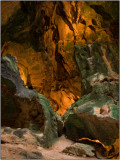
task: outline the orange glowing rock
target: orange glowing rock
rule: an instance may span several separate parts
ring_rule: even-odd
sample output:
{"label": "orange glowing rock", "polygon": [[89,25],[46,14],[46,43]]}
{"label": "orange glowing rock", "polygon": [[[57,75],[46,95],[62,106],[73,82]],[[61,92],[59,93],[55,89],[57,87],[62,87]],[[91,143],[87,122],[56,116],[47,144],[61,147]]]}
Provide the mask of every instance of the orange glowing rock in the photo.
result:
{"label": "orange glowing rock", "polygon": [[[103,155],[102,154],[108,159],[119,159],[119,139],[116,139],[114,143],[110,146],[106,146],[101,142],[98,140],[92,140],[88,138],[83,138],[76,140],[82,143],[85,142],[89,142],[94,146],[95,146],[97,150],[95,151],[102,152],[99,154]],[[100,147],[97,147],[98,146]]]}

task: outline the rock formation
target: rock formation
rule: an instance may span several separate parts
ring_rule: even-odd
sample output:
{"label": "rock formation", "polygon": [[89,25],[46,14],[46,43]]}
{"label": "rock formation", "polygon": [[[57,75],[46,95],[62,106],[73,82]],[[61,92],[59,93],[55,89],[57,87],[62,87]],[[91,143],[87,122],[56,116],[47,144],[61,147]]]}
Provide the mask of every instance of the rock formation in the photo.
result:
{"label": "rock formation", "polygon": [[65,153],[67,153],[79,156],[86,157],[86,156],[90,157],[94,157],[95,153],[93,152],[95,152],[95,148],[91,146],[86,144],[76,143],[72,145],[68,147],[67,147],[62,151]]}
{"label": "rock formation", "polygon": [[[25,85],[29,88],[33,88],[48,98],[55,111],[62,115],[65,113],[67,108],[83,95],[86,93],[85,88],[87,88],[87,92],[90,92],[88,85],[83,82],[86,74],[89,74],[89,67],[94,72],[98,71],[106,74],[109,72],[110,75],[117,78],[118,68],[118,6],[118,2],[108,2],[63,2],[13,2],[12,5],[8,2],[2,2],[2,55],[10,54],[17,57],[18,64],[20,73]],[[76,45],[82,48],[78,52],[75,48]],[[100,46],[104,46],[104,53],[100,47]],[[80,59],[84,59],[82,63]]]}
{"label": "rock formation", "polygon": [[[17,150],[16,158],[45,158],[41,151],[49,152],[42,148],[54,147],[53,143],[56,141],[59,144],[58,136],[63,143],[66,138],[62,139],[63,133],[67,137],[72,145],[61,149],[61,154],[67,153],[76,156],[81,156],[87,159],[87,156],[99,158],[118,158],[119,147],[118,143],[119,139],[119,86],[119,13],[119,2],[107,1],[44,1],[32,1],[8,2],[2,1],[1,4],[1,57],[1,85],[2,115],[1,119],[2,125],[2,147],[3,159],[5,155],[4,149],[6,148],[8,159],[10,154],[13,159],[14,155]],[[26,144],[31,146],[31,154],[28,148],[22,146]],[[18,148],[17,144],[23,147]],[[10,148],[15,144],[16,147]],[[62,155],[58,154],[57,157]],[[52,156],[53,159],[57,158]]]}
{"label": "rock formation", "polygon": [[[33,133],[33,134],[40,143],[42,145],[45,147],[50,147],[55,140],[57,139],[58,135],[57,129],[58,131],[57,117],[56,117],[52,107],[47,99],[42,95],[38,93],[34,90],[27,89],[24,84],[20,77],[20,74],[17,65],[16,59],[10,55],[7,55],[1,59],[2,83],[1,89],[2,89],[1,93],[2,101],[2,106],[1,111],[2,109],[2,115],[1,119],[2,127],[23,128],[29,128]],[[13,134],[18,134],[22,136],[22,133],[19,129],[19,131]]]}
{"label": "rock formation", "polygon": [[119,134],[118,136],[119,130],[119,125],[118,121],[108,117],[104,118],[97,117],[94,115],[89,115],[84,113],[80,113],[76,115],[74,114],[69,115],[69,116],[65,123],[65,133],[68,138],[74,140],[78,141],[77,140],[85,137],[94,140],[98,140],[104,144],[104,145],[108,146],[112,145],[115,141],[115,140],[119,138]]}

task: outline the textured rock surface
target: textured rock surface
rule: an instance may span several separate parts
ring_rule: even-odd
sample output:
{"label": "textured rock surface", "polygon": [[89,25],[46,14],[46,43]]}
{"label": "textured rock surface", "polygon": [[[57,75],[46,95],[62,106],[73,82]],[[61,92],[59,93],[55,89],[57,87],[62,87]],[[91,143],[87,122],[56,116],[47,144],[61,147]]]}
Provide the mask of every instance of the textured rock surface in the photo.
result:
{"label": "textured rock surface", "polygon": [[89,138],[93,140],[98,140],[103,143],[103,144],[107,146],[112,145],[119,136],[119,123],[118,121],[111,118],[100,118],[94,115],[91,115],[83,113],[79,113],[77,114],[73,114],[69,115],[68,119],[66,120],[64,125],[65,127],[65,133],[67,137],[73,140],[76,140],[82,138]]}
{"label": "textured rock surface", "polygon": [[[73,142],[73,141],[66,139],[65,136],[61,136],[50,148],[45,148],[41,147],[35,137],[31,132],[29,129],[23,129],[27,131],[26,132],[23,137],[20,138],[12,133],[16,131],[21,129],[20,128],[16,129],[13,129],[9,128],[13,131],[10,133],[6,133],[5,131],[6,129],[8,130],[8,126],[7,129],[6,127],[4,128],[0,128],[4,131],[1,134],[1,158],[4,159],[78,159],[78,156],[72,155],[67,155],[61,151],[64,149],[74,143]],[[88,159],[91,157],[85,157],[87,158],[81,157],[79,156],[80,159]]]}
{"label": "textured rock surface", "polygon": [[94,147],[95,149],[95,154],[98,159],[119,159],[119,139],[116,139],[114,143],[112,145],[108,146],[104,145],[103,143],[98,140],[92,140],[88,138],[82,138],[77,141],[80,143],[88,144]]}
{"label": "textured rock surface", "polygon": [[[14,2],[11,8],[9,2],[2,2],[3,9],[2,10],[2,55],[6,55],[7,52],[17,57],[19,67],[21,76],[25,84],[29,88],[33,88],[48,98],[55,111],[62,115],[65,113],[67,108],[83,95],[90,92],[89,83],[86,79],[86,75],[93,75],[93,72],[98,72],[108,74],[113,77],[117,77],[118,69],[118,31],[119,7],[118,2],[67,2],[61,1],[63,2],[22,2],[18,3]],[[78,52],[75,48],[76,44],[79,47]],[[4,6],[8,4],[8,8]]]}
{"label": "textured rock surface", "polygon": [[[33,2],[28,2],[2,2],[2,22],[1,30],[2,44],[1,51],[2,59],[1,63],[2,69],[2,126],[7,126],[18,129],[5,128],[2,134],[12,134],[11,133],[19,139],[24,139],[29,145],[29,143],[37,145],[38,143],[45,147],[50,147],[57,138],[65,132],[68,137],[72,139],[83,138],[90,138],[94,143],[99,140],[99,143],[109,145],[111,157],[118,156],[118,144],[113,147],[113,144],[118,137],[119,102],[118,92],[119,84],[118,80],[119,64],[119,35],[119,2],[86,2],[79,1],[73,2],[66,1],[46,2],[39,1]],[[23,151],[23,158],[35,158],[38,154],[32,154]],[[57,151],[57,157],[64,159]],[[62,118],[57,114],[64,115]],[[117,153],[113,154],[113,149]],[[54,157],[50,155],[46,158]],[[17,56],[15,58],[9,55]],[[29,141],[27,137],[30,137],[30,143]],[[24,128],[29,128],[29,130]]]}
{"label": "textured rock surface", "polygon": [[60,115],[56,112],[57,121],[58,127],[58,136],[62,136],[63,133],[64,123]]}
{"label": "textured rock surface", "polygon": [[95,153],[95,148],[89,145],[80,143],[76,143],[70,146],[65,148],[63,151],[65,153],[71,154],[84,157],[89,156],[89,157],[93,157],[95,155],[94,151]]}
{"label": "textured rock surface", "polygon": [[9,1],[7,2],[1,3],[1,16],[2,14],[1,21],[2,25],[5,24],[10,17],[14,12],[20,8],[20,4],[19,1],[15,2],[14,1],[10,3]]}
{"label": "textured rock surface", "polygon": [[[118,90],[119,86],[118,79],[117,81],[112,78],[101,73],[96,73],[89,77],[88,76],[88,81],[90,88],[91,92],[90,93],[83,96],[73,104],[72,104],[70,108],[68,108],[66,113],[63,115],[62,119],[64,120],[70,115],[68,114],[79,113],[85,113],[100,116],[107,116],[113,118],[117,120],[119,120],[119,95]],[[108,115],[102,115],[100,112],[100,108],[105,105],[107,105],[110,107],[110,111]]]}
{"label": "textured rock surface", "polygon": [[[32,90],[25,88],[23,81],[21,80],[17,65],[15,58],[9,55],[8,56],[2,57],[1,65],[2,85],[2,96],[2,126],[8,126],[14,128],[19,128],[17,127],[24,128],[29,128],[31,129],[33,133],[38,133],[38,135],[36,135],[36,137],[40,143],[41,144],[45,147],[47,147],[51,146],[54,141],[58,136],[57,118],[48,100],[42,95],[38,93],[34,90]],[[18,137],[22,137],[24,133],[25,132],[21,130],[17,130],[14,134],[18,136]]]}
{"label": "textured rock surface", "polygon": [[[3,127],[3,132],[1,134],[1,158],[4,159],[42,159],[43,157],[40,151],[38,150],[37,149],[37,145],[39,145],[39,144],[35,138],[29,130],[27,129],[24,129],[24,136],[22,137],[21,137],[14,135],[14,132],[16,132],[21,129],[10,129],[13,131],[10,133],[6,133],[6,129],[8,130],[8,128],[4,128]],[[26,133],[25,131],[26,130]]]}

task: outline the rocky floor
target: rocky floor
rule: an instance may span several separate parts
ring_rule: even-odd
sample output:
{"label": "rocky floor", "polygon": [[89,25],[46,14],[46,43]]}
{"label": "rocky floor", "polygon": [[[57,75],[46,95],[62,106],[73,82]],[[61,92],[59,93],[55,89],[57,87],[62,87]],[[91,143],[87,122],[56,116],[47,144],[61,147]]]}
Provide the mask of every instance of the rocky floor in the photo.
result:
{"label": "rocky floor", "polygon": [[[65,138],[65,137],[63,134],[52,146],[52,147],[46,149],[42,147],[37,143],[36,139],[33,138],[35,137],[31,137],[31,136],[28,132],[21,138],[20,138],[16,135],[14,135],[14,132],[10,133],[9,132],[5,133],[5,129],[2,129],[1,132],[2,133],[1,138],[1,159],[89,159],[92,157],[87,157],[83,156],[83,157],[73,155],[73,154],[68,153],[64,153],[63,150],[67,147],[68,147],[75,143],[74,142]],[[9,130],[8,128],[7,131]]]}
{"label": "rocky floor", "polygon": [[62,152],[64,149],[74,143],[73,141],[66,139],[64,135],[62,135],[51,148],[47,149],[41,148],[43,147],[38,147],[38,148],[44,156],[45,159],[90,159],[90,157],[85,157],[75,156],[71,154],[67,154],[66,152],[66,154]]}

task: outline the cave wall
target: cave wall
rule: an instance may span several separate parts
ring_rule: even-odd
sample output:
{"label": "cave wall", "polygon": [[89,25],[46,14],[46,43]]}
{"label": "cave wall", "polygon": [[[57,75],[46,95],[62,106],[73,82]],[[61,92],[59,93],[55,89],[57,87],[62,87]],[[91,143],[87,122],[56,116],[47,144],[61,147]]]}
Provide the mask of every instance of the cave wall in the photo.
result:
{"label": "cave wall", "polygon": [[[10,2],[1,2],[3,7],[1,16],[2,18],[2,36],[2,52],[1,50],[2,57],[8,53],[17,57],[18,64],[21,76],[26,86],[31,89],[33,88],[48,98],[55,111],[62,115],[65,113],[67,108],[83,95],[90,92],[89,83],[87,87],[87,83],[83,84],[83,79],[85,83],[87,76],[97,72],[101,72],[114,77],[118,77],[119,65],[118,61],[119,27],[118,22],[119,16],[119,2],[86,2],[82,1],[74,2],[65,1],[49,2],[34,2],[13,2],[12,7]],[[90,69],[91,65],[89,65],[91,57],[94,59],[96,68]],[[79,49],[75,49],[76,45]]]}

